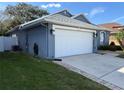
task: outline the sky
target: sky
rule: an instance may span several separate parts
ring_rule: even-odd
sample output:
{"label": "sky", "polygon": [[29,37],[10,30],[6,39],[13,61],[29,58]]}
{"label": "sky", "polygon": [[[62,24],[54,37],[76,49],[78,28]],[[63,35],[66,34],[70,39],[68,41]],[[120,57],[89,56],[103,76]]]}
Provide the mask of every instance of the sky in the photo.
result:
{"label": "sky", "polygon": [[[66,9],[72,14],[74,15],[77,14],[83,13],[92,23],[97,24],[107,23],[116,22],[123,24],[124,24],[124,2],[116,3],[118,2],[108,2],[110,3],[102,2],[76,2],[78,3],[74,2],[27,2],[30,4],[37,6],[46,10],[48,10],[48,12],[53,13]],[[2,3],[1,1],[0,6],[0,10],[4,10],[8,4],[11,5],[15,5],[18,3],[16,2],[7,3],[9,2]]]}

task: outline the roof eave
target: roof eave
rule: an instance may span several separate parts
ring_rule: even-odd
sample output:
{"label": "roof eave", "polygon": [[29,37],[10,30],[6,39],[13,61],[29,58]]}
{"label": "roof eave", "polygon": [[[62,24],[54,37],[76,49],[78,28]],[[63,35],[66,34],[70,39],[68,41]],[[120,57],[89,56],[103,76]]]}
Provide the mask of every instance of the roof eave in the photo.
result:
{"label": "roof eave", "polygon": [[53,24],[65,26],[74,27],[85,29],[94,30],[105,30],[100,28],[99,27],[95,29],[96,28],[89,28],[85,27],[81,26],[83,27],[79,26],[76,26],[68,24],[64,24],[59,22],[52,21],[45,19],[44,23],[45,22],[48,22]]}

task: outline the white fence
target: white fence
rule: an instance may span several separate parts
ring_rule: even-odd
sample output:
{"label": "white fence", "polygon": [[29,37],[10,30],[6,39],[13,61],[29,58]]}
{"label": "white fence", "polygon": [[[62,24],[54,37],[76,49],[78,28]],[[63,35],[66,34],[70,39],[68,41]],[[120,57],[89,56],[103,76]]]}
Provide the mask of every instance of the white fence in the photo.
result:
{"label": "white fence", "polygon": [[17,37],[8,37],[0,36],[0,52],[6,51],[7,50],[11,50],[13,45],[18,45],[18,42]]}

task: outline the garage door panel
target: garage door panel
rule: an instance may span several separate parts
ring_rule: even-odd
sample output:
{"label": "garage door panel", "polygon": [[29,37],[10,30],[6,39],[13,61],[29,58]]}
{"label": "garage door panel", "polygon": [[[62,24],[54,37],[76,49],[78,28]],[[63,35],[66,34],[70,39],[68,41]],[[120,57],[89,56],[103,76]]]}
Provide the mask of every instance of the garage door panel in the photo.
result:
{"label": "garage door panel", "polygon": [[59,57],[68,56],[75,55],[79,54],[90,53],[92,52],[93,44],[93,34],[91,32],[87,32],[75,31],[61,30],[57,29],[56,31],[55,29],[55,57]]}

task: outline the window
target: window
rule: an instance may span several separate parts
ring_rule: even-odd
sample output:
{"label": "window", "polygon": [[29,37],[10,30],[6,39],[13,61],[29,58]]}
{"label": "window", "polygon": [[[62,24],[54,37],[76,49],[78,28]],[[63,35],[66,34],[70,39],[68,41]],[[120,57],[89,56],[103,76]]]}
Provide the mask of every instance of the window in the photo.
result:
{"label": "window", "polygon": [[100,32],[100,45],[103,45],[104,44],[105,34],[104,32]]}

